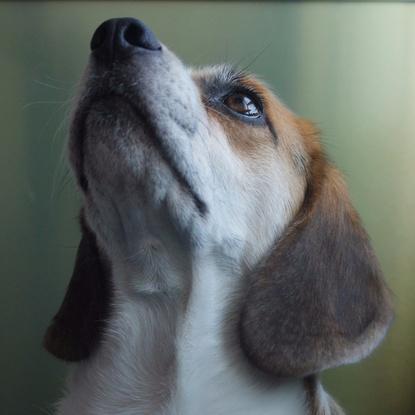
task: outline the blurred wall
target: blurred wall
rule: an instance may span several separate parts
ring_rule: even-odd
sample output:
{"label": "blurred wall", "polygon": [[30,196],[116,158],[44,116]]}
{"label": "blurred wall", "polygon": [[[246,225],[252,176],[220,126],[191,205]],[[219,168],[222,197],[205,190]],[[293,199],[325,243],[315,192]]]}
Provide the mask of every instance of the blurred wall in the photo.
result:
{"label": "blurred wall", "polygon": [[189,64],[197,65],[227,61],[237,62],[266,79],[288,105],[301,115],[315,120],[323,132],[323,140],[330,155],[345,174],[353,200],[371,236],[388,280],[395,294],[397,318],[388,338],[372,357],[359,364],[330,371],[324,376],[325,384],[351,415],[413,415],[415,411],[415,326],[415,284],[414,280],[415,262],[415,6],[408,4],[309,3],[189,2],[55,2],[35,3],[1,2],[0,7],[0,89],[1,93],[0,186],[1,333],[0,392],[1,412],[10,415],[49,413],[62,388],[65,366],[41,350],[42,333],[61,301],[70,274],[79,236],[76,221],[79,200],[65,162],[64,143],[67,131],[67,115],[77,83],[87,59],[89,39],[96,26],[105,19],[116,16],[136,16],[148,23],[165,43]]}

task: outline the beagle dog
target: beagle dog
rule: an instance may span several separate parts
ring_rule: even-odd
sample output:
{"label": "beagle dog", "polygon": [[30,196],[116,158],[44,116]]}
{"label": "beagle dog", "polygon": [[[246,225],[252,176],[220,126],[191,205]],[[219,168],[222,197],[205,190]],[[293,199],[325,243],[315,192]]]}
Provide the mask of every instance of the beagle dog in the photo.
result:
{"label": "beagle dog", "polygon": [[97,28],[91,42],[91,54],[71,126],[69,146],[70,161],[82,195],[83,205],[80,217],[82,235],[70,284],[63,302],[46,333],[45,346],[50,353],[73,364],[64,397],[58,405],[58,415],[337,415],[343,412],[322,388],[317,375],[326,369],[358,361],[368,355],[382,340],[392,319],[391,297],[364,229],[348,197],[343,179],[323,153],[317,129],[309,122],[294,115],[257,78],[226,65],[194,70],[186,67],[142,22],[130,18],[110,19]]}

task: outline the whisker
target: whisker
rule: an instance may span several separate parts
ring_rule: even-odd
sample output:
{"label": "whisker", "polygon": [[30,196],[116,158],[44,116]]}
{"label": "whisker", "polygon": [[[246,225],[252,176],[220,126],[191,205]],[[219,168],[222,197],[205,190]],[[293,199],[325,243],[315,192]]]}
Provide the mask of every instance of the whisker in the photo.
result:
{"label": "whisker", "polygon": [[34,80],[33,82],[39,85],[44,86],[48,88],[59,90],[66,90],[66,88],[62,87],[60,87],[47,83],[43,81],[38,80]]}
{"label": "whisker", "polygon": [[253,58],[249,61],[247,65],[240,70],[243,72],[244,72],[248,70],[264,53],[272,44],[272,41],[271,41],[263,47],[260,51],[255,54]]}
{"label": "whisker", "polygon": [[66,100],[56,100],[52,101],[34,101],[26,104],[22,106],[22,110],[26,109],[34,105],[49,105],[58,104],[62,104],[66,102]]}

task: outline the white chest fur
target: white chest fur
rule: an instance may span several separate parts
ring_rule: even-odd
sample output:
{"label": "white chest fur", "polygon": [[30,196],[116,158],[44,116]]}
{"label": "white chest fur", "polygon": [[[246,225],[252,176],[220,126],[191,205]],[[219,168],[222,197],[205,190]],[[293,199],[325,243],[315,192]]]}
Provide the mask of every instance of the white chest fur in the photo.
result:
{"label": "white chest fur", "polygon": [[97,354],[91,359],[76,366],[68,383],[68,393],[60,404],[59,415],[224,415],[306,415],[304,390],[301,380],[288,380],[277,386],[267,386],[256,381],[254,377],[240,370],[240,364],[228,352],[222,335],[223,311],[226,306],[234,275],[224,273],[211,261],[201,261],[193,270],[191,293],[185,313],[178,312],[175,300],[159,294],[138,295],[134,294],[125,295],[118,291],[113,314],[104,341]]}
{"label": "white chest fur", "polygon": [[232,279],[239,278],[232,273],[227,274],[217,268],[216,264],[210,261],[199,263],[199,269],[194,270],[192,292],[187,311],[188,318],[184,323],[179,336],[177,352],[178,358],[176,394],[174,398],[173,407],[178,408],[175,413],[185,415],[197,414],[204,415],[288,415],[306,414],[304,406],[305,398],[301,380],[286,381],[277,387],[268,387],[243,370],[243,362],[239,361],[239,355],[233,356],[227,348],[223,333],[223,322],[226,308],[229,304],[230,294],[235,283]]}

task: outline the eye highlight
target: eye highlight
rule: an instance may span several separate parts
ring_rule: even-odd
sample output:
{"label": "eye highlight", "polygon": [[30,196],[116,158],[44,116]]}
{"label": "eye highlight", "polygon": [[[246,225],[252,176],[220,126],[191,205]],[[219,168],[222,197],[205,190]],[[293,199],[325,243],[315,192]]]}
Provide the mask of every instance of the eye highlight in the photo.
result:
{"label": "eye highlight", "polygon": [[234,112],[246,117],[253,118],[257,118],[261,117],[262,113],[261,107],[249,94],[242,92],[237,92],[226,96],[223,101],[224,105]]}

